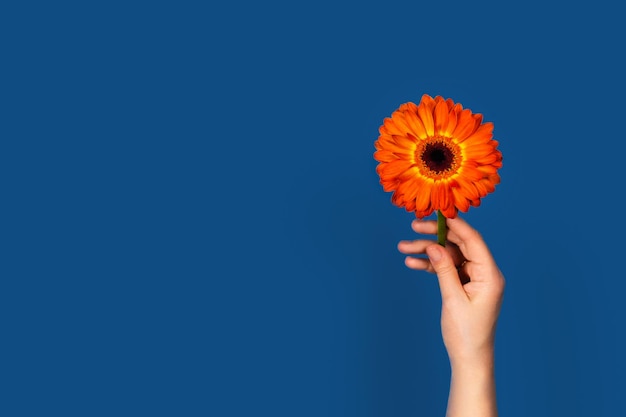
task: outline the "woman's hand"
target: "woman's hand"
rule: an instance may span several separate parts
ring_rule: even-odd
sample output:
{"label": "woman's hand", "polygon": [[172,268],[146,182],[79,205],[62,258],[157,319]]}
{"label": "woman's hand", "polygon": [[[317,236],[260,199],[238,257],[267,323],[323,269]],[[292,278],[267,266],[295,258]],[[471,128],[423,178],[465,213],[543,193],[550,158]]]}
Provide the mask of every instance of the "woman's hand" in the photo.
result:
{"label": "woman's hand", "polygon": [[[398,246],[401,252],[410,255],[426,254],[428,258],[407,257],[405,263],[410,269],[423,270],[437,274],[442,298],[441,326],[443,338],[450,360],[452,371],[452,380],[448,410],[448,416],[478,415],[491,417],[497,414],[495,406],[495,384],[493,375],[495,331],[505,285],[504,278],[480,234],[459,217],[447,220],[448,230],[446,248],[442,247],[432,240],[401,241]],[[411,225],[416,233],[437,235],[437,221],[416,221]]]}

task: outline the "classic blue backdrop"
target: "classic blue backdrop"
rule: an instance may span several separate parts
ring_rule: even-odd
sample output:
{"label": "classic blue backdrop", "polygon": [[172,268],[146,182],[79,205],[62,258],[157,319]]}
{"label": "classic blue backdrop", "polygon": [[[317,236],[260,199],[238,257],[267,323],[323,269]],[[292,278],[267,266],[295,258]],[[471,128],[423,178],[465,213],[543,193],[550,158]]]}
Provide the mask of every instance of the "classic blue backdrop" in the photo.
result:
{"label": "classic blue backdrop", "polygon": [[0,11],[2,48],[0,182],[2,189],[0,312],[0,414],[7,416],[444,416],[450,371],[439,330],[439,293],[435,277],[406,269],[396,241],[412,238],[410,214],[393,206],[379,185],[372,156],[379,125],[401,102],[418,101],[424,93],[452,98],[493,122],[504,158],[501,186],[464,217],[484,234],[508,280],[497,337],[497,388],[502,416],[626,416],[623,298],[625,294],[622,215],[625,67],[622,58],[626,32],[616,5],[603,0],[594,2],[344,2],[63,2],[3,4]]}

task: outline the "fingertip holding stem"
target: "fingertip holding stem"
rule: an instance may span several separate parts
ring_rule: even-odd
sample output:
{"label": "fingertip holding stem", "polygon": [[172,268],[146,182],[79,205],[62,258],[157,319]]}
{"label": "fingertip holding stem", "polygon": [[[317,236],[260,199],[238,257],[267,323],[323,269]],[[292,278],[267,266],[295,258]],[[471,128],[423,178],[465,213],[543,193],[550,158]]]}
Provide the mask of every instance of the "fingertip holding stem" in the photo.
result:
{"label": "fingertip holding stem", "polygon": [[442,256],[442,254],[440,250],[437,246],[438,245],[430,245],[426,250],[427,254],[429,258],[432,262],[436,262],[440,260]]}

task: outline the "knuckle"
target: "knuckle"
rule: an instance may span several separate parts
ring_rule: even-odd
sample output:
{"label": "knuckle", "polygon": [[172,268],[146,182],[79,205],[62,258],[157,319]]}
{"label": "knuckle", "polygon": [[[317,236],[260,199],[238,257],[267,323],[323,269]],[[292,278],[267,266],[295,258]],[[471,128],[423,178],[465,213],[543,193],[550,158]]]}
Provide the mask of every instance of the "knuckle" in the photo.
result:
{"label": "knuckle", "polygon": [[439,265],[436,269],[438,274],[442,274],[447,275],[451,274],[456,273],[456,269],[453,264],[446,263],[442,265]]}
{"label": "knuckle", "polygon": [[499,288],[500,292],[503,292],[506,286],[506,280],[501,275],[501,278],[499,280]]}
{"label": "knuckle", "polygon": [[473,229],[469,231],[468,230],[467,240],[475,242],[476,241],[483,241],[483,238],[481,234],[477,230]]}

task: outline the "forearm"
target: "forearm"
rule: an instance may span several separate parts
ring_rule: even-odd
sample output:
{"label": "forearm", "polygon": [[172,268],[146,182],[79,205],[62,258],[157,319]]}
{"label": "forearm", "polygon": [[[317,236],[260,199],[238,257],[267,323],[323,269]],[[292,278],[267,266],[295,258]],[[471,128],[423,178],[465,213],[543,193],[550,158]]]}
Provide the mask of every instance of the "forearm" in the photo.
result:
{"label": "forearm", "polygon": [[476,360],[458,361],[451,361],[452,373],[447,412],[446,417],[496,417],[497,413],[493,354]]}

